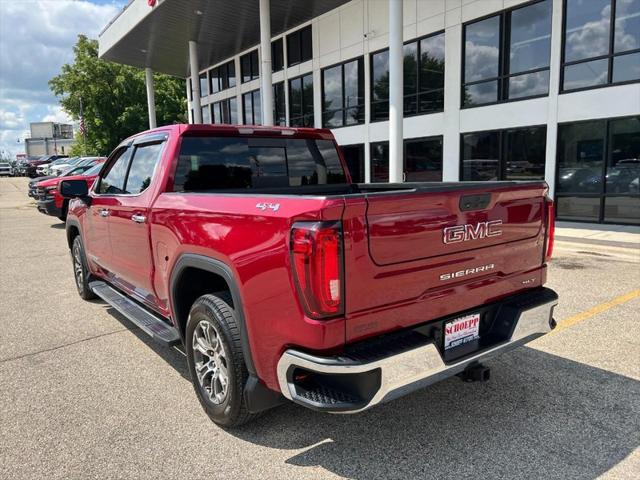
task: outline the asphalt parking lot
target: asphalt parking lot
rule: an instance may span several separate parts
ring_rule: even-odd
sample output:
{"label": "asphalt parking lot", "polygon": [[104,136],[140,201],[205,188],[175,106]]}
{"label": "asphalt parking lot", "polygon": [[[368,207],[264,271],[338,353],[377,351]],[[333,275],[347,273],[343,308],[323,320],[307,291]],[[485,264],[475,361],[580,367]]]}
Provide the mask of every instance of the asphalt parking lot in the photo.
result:
{"label": "asphalt parking lot", "polygon": [[359,479],[394,478],[518,478],[547,479],[640,478],[640,252],[627,248],[559,243],[549,274],[549,285],[558,291],[561,302],[555,314],[560,326],[554,333],[488,362],[493,374],[489,383],[463,383],[457,377],[358,415],[321,415],[293,405],[279,407],[239,430],[226,432],[209,421],[193,394],[182,352],[156,345],[103,302],[83,302],[76,293],[62,222],[38,213],[26,195],[27,178],[1,178],[0,191],[0,479],[65,478],[274,478],[311,479],[344,477]]}

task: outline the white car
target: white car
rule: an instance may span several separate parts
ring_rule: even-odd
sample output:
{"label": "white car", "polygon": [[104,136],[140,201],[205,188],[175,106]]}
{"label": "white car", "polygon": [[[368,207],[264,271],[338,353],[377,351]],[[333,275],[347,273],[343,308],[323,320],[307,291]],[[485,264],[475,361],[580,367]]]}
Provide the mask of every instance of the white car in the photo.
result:
{"label": "white car", "polygon": [[12,176],[12,167],[10,163],[7,163],[3,162],[1,163],[0,164],[0,176]]}
{"label": "white car", "polygon": [[51,175],[58,176],[63,172],[67,170],[71,167],[76,165],[81,162],[82,158],[78,157],[73,157],[69,158],[62,159],[59,163],[54,162],[50,165],[48,165],[48,171],[47,175]]}

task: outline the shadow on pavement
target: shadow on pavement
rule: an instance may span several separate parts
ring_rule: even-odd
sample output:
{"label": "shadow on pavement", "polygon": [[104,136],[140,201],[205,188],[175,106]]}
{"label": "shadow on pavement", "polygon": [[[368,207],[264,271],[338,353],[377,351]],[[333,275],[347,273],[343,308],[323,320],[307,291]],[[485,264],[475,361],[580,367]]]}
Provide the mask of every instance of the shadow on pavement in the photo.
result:
{"label": "shadow on pavement", "polygon": [[142,342],[171,366],[185,379],[191,382],[191,378],[188,370],[185,355],[182,346],[178,347],[166,347],[161,345],[152,339],[149,335],[142,331],[119,312],[115,309],[111,307],[99,298],[95,303],[103,305],[108,313],[116,319]]}
{"label": "shadow on pavement", "polygon": [[[345,477],[366,480],[378,478],[471,478],[594,479],[610,470],[640,446],[640,381],[527,347],[522,348],[486,362],[492,369],[491,381],[484,383],[465,383],[454,377],[408,396],[356,415],[336,415],[317,413],[290,403],[268,412],[248,425],[227,432],[242,440],[275,449],[304,450],[288,458],[287,463],[304,467],[318,467]],[[183,351],[158,345],[114,309],[105,305],[106,310],[190,382]]]}
{"label": "shadow on pavement", "polygon": [[66,228],[66,224],[63,222],[61,223],[55,223],[50,225],[50,228],[55,229],[63,230]]}
{"label": "shadow on pavement", "polygon": [[483,384],[468,384],[454,378],[393,402],[357,415],[339,415],[321,414],[291,405],[277,409],[241,429],[228,432],[246,441],[277,449],[307,449],[287,459],[287,463],[300,466],[318,466],[336,474],[356,479],[393,478],[531,478],[540,479],[595,478],[611,469],[640,445],[640,382],[612,373],[526,347],[486,363],[492,367],[492,380]]}

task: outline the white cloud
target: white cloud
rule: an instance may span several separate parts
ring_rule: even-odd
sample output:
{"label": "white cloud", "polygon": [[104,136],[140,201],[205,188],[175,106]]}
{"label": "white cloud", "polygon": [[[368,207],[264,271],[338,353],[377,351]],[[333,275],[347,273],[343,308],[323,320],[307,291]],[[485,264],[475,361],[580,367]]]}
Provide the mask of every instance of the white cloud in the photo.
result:
{"label": "white cloud", "polygon": [[59,73],[62,65],[73,61],[73,47],[80,33],[95,38],[126,2],[126,0],[94,0],[94,3],[84,0],[32,0],[10,1],[0,0],[0,149],[8,150],[12,155],[23,150],[22,140],[29,128],[29,122],[44,121],[68,121],[69,117],[62,111],[55,97],[49,89],[48,80]]}

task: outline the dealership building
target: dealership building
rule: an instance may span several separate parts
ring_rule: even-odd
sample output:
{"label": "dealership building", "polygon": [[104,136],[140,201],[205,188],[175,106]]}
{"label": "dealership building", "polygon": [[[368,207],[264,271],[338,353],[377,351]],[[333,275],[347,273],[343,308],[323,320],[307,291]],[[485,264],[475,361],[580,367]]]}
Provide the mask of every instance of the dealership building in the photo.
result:
{"label": "dealership building", "polygon": [[99,35],[101,58],[146,69],[150,127],[155,125],[154,71],[186,78],[190,122],[200,123],[252,124],[330,128],[341,146],[353,177],[357,182],[416,181],[462,181],[546,179],[556,203],[559,220],[640,225],[640,0],[232,0],[133,0]]}

